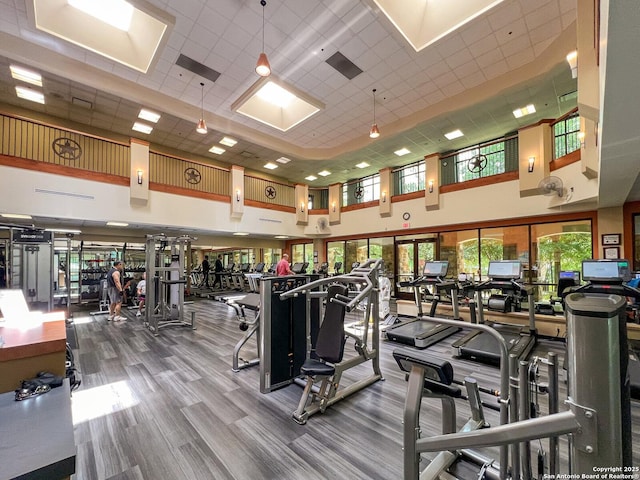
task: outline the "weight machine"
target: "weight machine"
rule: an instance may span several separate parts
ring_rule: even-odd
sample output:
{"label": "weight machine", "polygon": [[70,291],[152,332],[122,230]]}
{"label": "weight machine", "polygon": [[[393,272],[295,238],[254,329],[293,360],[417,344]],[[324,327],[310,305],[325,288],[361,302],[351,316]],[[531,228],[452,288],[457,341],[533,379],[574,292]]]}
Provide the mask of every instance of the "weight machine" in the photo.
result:
{"label": "weight machine", "polygon": [[11,259],[9,266],[9,287],[14,288],[20,288],[23,292],[30,309],[45,308],[47,312],[53,310],[54,284],[54,271],[58,272],[54,267],[54,242],[53,233],[48,231],[32,229],[16,229],[12,228],[10,249]]}
{"label": "weight machine", "polygon": [[184,302],[185,289],[187,282],[185,274],[185,251],[190,248],[191,242],[195,238],[188,236],[170,237],[163,235],[146,235],[146,279],[147,283],[145,309],[145,324],[157,337],[160,329],[172,326],[186,326],[195,329],[195,312],[191,312],[189,320],[185,319]]}
{"label": "weight machine", "polygon": [[[493,478],[520,478],[527,480],[534,478],[529,457],[529,441],[549,437],[549,469],[544,471],[546,478],[559,478],[560,470],[558,437],[569,433],[569,474],[574,478],[591,478],[599,472],[632,472],[632,448],[628,346],[626,324],[626,298],[613,292],[604,294],[578,290],[566,296],[568,358],[572,360],[567,373],[568,396],[565,402],[568,410],[560,412],[557,397],[558,363],[551,353],[547,361],[550,368],[549,399],[549,415],[530,419],[527,407],[531,402],[523,388],[528,380],[528,362],[520,361],[518,375],[514,373],[515,354],[508,355],[504,339],[499,339],[502,366],[500,397],[501,425],[486,429],[450,433],[443,422],[444,434],[420,439],[420,409],[426,378],[437,379],[436,369],[417,358],[403,358],[410,372],[404,415],[404,480],[424,479],[451,478],[446,472],[456,456],[467,449],[500,445],[500,465],[491,464],[497,471]],[[583,261],[583,272],[592,271],[597,278],[598,272],[616,268],[615,278],[623,278],[628,261]],[[420,473],[420,455],[424,452],[442,452]],[[498,337],[499,333],[484,325],[468,325],[468,329],[481,330]],[[477,479],[490,478],[484,467]],[[505,374],[504,367],[508,362],[511,374]],[[504,413],[508,405],[508,423]],[[440,320],[450,324],[454,321]]]}
{"label": "weight machine", "polygon": [[[295,371],[294,375],[300,373],[305,376],[303,393],[292,419],[300,424],[305,424],[310,416],[319,412],[323,413],[328,407],[354,393],[371,385],[379,380],[383,380],[379,365],[379,279],[383,263],[381,259],[367,261],[354,267],[349,274],[319,279],[286,291],[279,296],[283,299],[289,301],[305,298],[307,306],[306,311],[306,358],[299,370]],[[343,388],[339,387],[343,374],[349,369],[370,361],[372,373]],[[362,327],[355,329],[345,329],[344,314],[355,309],[360,305],[364,306]],[[314,307],[314,302],[326,300],[324,319],[316,335],[313,326],[314,318],[320,316],[312,314],[319,309],[319,304]],[[348,358],[343,358],[345,343],[348,338],[354,339],[354,348],[357,354]]]}

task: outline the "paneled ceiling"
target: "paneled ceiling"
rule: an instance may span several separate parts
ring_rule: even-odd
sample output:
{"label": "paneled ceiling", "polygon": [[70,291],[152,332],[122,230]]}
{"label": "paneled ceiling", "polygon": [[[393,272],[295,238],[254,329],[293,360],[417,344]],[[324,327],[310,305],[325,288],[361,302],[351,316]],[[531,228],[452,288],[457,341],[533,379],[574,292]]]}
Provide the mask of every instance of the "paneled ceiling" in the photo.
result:
{"label": "paneled ceiling", "polygon": [[[372,0],[266,1],[264,37],[265,47],[274,76],[324,103],[325,109],[285,133],[233,112],[230,107],[258,78],[253,67],[262,48],[262,8],[258,0],[219,1],[175,0],[130,1],[135,5],[154,7],[175,18],[175,27],[146,75],[34,28],[23,0],[4,2],[0,34],[0,103],[11,109],[24,110],[102,131],[142,138],[157,148],[162,147],[208,158],[215,163],[236,164],[294,182],[322,186],[375,173],[382,168],[416,162],[426,154],[448,151],[504,135],[543,118],[556,118],[576,106],[576,84],[563,57],[575,46],[576,0],[506,0],[417,53]],[[16,63],[42,72],[46,105],[38,105],[17,98],[8,66]],[[149,136],[130,131],[141,106],[153,109],[163,116]],[[325,61],[338,51],[363,71],[350,80]],[[182,54],[220,73],[215,83],[176,64]],[[219,156],[207,151],[225,135],[238,139],[238,144]],[[205,136],[194,132],[201,108],[201,82],[205,83],[203,104],[209,131]],[[516,120],[512,110],[533,103],[537,113]],[[383,134],[374,141],[367,136],[373,120],[374,89],[376,122]],[[283,156],[293,160],[273,171],[264,170],[264,164]],[[446,140],[443,133],[460,128],[465,136],[452,141]],[[304,177],[328,169],[333,175],[309,182]],[[412,152],[400,158],[392,152],[406,147]],[[364,160],[371,166],[360,170],[354,166]]]}

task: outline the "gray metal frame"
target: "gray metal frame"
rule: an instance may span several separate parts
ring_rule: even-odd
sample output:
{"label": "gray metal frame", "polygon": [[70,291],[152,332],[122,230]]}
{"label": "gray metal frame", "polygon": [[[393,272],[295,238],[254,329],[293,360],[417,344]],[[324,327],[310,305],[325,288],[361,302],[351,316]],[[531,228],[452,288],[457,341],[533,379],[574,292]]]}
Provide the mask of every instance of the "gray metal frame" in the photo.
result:
{"label": "gray metal frame", "polygon": [[[551,399],[549,416],[532,419],[524,419],[484,430],[445,434],[427,438],[417,438],[414,425],[419,425],[420,399],[423,393],[424,368],[417,365],[413,366],[409,381],[404,420],[404,479],[437,478],[442,470],[419,473],[419,454],[423,452],[448,450],[454,452],[469,448],[501,445],[500,478],[507,479],[509,457],[503,458],[504,447],[522,442],[544,438],[551,438],[551,474],[555,475],[558,469],[556,436],[570,434],[570,474],[593,474],[599,466],[623,466],[623,410],[628,407],[628,397],[621,393],[620,364],[625,361],[623,355],[626,329],[624,314],[626,299],[616,295],[600,296],[572,293],[566,297],[567,317],[568,355],[572,360],[568,374],[568,398],[565,402],[569,410],[557,414],[557,401]],[[528,479],[530,464],[513,454],[517,451],[512,448],[511,475]],[[549,356],[550,374],[556,377],[550,381],[550,389],[557,391],[557,359]],[[527,397],[521,394],[520,402],[527,402]],[[589,382],[578,382],[589,377]],[[483,327],[477,324],[469,328]],[[501,384],[501,393],[506,390]]]}
{"label": "gray metal frame", "polygon": [[[187,280],[185,273],[185,252],[190,246],[193,238],[189,236],[169,237],[162,235],[147,235],[146,242],[146,279],[147,283],[145,303],[145,325],[157,336],[162,328],[177,326],[186,326],[195,330],[195,312],[191,312],[190,318],[185,320],[184,297]],[[170,258],[178,257],[167,266],[165,262],[167,253]],[[168,246],[170,250],[165,250]]]}
{"label": "gray metal frame", "polygon": [[[351,300],[347,303],[334,298],[333,300],[344,305],[348,312],[360,305],[364,305],[364,320],[361,335],[346,331],[347,335],[355,340],[355,349],[358,355],[334,365],[334,375],[328,376],[306,377],[306,383],[299,404],[292,416],[297,423],[305,424],[309,417],[319,412],[324,412],[327,408],[350,395],[371,385],[379,380],[383,380],[379,364],[379,287],[378,278],[382,273],[383,261],[379,260],[368,260],[345,275],[322,278],[282,294],[282,298],[292,297],[298,295],[306,295],[307,301],[307,358],[312,350],[310,330],[309,306],[311,298],[326,298],[326,292],[323,287],[333,283],[341,283],[358,288],[350,289]],[[345,371],[371,360],[372,374],[340,389],[341,376]],[[373,319],[370,332],[369,319]],[[317,381],[321,382],[319,388],[315,387]]]}

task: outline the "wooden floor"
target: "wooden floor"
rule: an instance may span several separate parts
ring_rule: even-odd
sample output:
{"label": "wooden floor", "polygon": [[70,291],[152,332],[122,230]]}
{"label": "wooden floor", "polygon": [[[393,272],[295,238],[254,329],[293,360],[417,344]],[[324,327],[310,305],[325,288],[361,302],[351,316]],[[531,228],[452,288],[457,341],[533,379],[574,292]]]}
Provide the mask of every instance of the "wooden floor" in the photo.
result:
{"label": "wooden floor", "polygon": [[[381,341],[381,367],[385,379],[329,408],[324,414],[315,415],[303,426],[296,424],[291,417],[303,391],[298,385],[292,385],[268,394],[259,393],[259,366],[233,373],[231,369],[233,347],[243,335],[233,312],[227,305],[211,300],[200,300],[187,306],[187,312],[196,311],[197,330],[179,327],[163,329],[155,338],[130,311],[126,312],[128,322],[108,323],[105,315],[93,316],[80,312],[74,314],[77,339],[76,362],[82,376],[82,386],[72,395],[77,451],[77,480],[110,479],[176,480],[181,479],[279,479],[402,479],[402,416],[406,383],[391,354],[397,344]],[[482,386],[497,388],[499,384],[497,369],[470,362],[451,359],[449,347],[455,336],[429,349],[454,363],[457,378],[473,374]],[[425,399],[422,412],[423,435],[438,434],[440,420],[438,403]],[[368,363],[355,368],[344,379],[344,385],[372,371]],[[640,405],[633,403],[634,443],[639,445]],[[536,353],[543,355],[550,350],[563,351],[560,342],[539,344]],[[492,424],[497,424],[497,413],[487,410],[486,415]],[[255,356],[255,343],[250,343],[245,356]],[[469,414],[466,405],[459,405],[459,417]],[[640,460],[640,447],[634,446],[634,460]],[[487,453],[497,457],[496,449],[488,449]],[[347,342],[347,353],[353,350]]]}

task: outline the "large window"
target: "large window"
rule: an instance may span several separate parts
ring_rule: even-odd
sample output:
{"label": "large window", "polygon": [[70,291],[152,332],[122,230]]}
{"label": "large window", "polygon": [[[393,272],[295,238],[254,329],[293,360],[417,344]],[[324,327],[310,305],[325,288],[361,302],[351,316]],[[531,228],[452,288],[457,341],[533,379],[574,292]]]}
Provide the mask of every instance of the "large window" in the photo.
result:
{"label": "large window", "polygon": [[518,139],[516,135],[496,141],[488,142],[463,149],[441,158],[441,184],[445,185],[477,179],[518,170]]}
{"label": "large window", "polygon": [[580,130],[580,119],[578,113],[576,112],[566,118],[557,122],[553,125],[554,143],[554,159],[562,157],[580,148],[580,141],[578,137],[578,134]]}
{"label": "large window", "polygon": [[593,258],[592,244],[591,225],[590,221],[578,221],[574,222],[563,222],[533,225],[531,227],[532,277],[531,281],[540,285],[540,298],[555,296],[560,271],[581,271],[583,260]]}
{"label": "large window", "polygon": [[[345,245],[343,241],[336,241],[332,242],[327,242],[327,261],[329,264],[329,274],[343,273],[345,272],[344,268],[345,254]],[[339,272],[336,271],[336,263],[340,264]]]}
{"label": "large window", "polygon": [[379,199],[380,181],[379,173],[368,177],[363,178],[356,181],[343,184],[343,193],[342,205],[345,206],[363,203]]}
{"label": "large window", "polygon": [[478,236],[478,230],[468,230],[442,233],[439,238],[440,246],[440,250],[439,260],[448,260],[449,264],[448,276],[456,278],[460,274],[465,274],[471,278],[479,279],[479,259]]}
{"label": "large window", "polygon": [[421,162],[405,166],[396,170],[393,172],[394,184],[394,194],[399,195],[419,191],[425,189],[425,162],[421,160]]}

